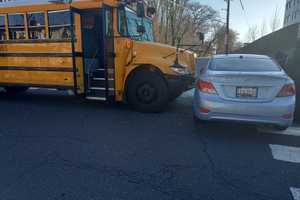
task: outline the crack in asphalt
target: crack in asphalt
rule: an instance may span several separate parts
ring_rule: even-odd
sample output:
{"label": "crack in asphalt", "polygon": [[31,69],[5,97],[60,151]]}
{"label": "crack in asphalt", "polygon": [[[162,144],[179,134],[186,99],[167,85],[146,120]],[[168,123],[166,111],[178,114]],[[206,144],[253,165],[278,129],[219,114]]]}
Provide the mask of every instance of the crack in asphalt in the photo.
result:
{"label": "crack in asphalt", "polygon": [[[179,165],[174,166],[170,165],[164,165],[158,172],[148,173],[138,171],[134,171],[126,170],[116,167],[108,166],[97,167],[87,163],[72,162],[72,161],[64,159],[62,165],[76,168],[82,170],[95,171],[98,173],[110,176],[110,177],[123,178],[129,183],[140,185],[151,188],[152,190],[160,193],[172,199],[179,199],[177,200],[185,199],[198,200],[203,198],[198,197],[191,191],[176,181],[174,185],[174,181],[178,175],[178,166],[182,169],[187,169],[191,167],[187,166]],[[167,187],[171,186],[169,185],[173,186],[173,189]],[[57,165],[56,161],[53,165]]]}
{"label": "crack in asphalt", "polygon": [[196,200],[203,199],[204,197],[200,198],[193,192],[176,180],[179,175],[178,173],[185,170],[194,169],[200,169],[197,167],[181,165],[164,165],[157,171],[150,173],[139,171],[134,171],[126,170],[116,167],[109,166],[105,165],[101,166],[96,166],[92,164],[88,163],[80,162],[74,162],[70,160],[60,158],[59,154],[55,151],[48,153],[45,159],[33,165],[28,169],[25,170],[19,175],[0,192],[0,196],[3,197],[11,191],[27,176],[33,176],[36,171],[44,167],[48,166],[58,168],[68,167],[88,171],[93,171],[103,175],[115,178],[122,179],[132,184],[141,185],[149,188],[154,191],[158,192],[166,196],[171,199],[181,200],[185,199]]}
{"label": "crack in asphalt", "polygon": [[[222,172],[217,169],[215,162],[208,149],[208,144],[207,140],[208,138],[202,135],[201,142],[203,146],[202,152],[206,155],[207,158],[209,163],[212,170],[213,185],[215,186],[216,182],[217,184],[216,180],[221,181],[225,184],[223,185],[226,186],[232,190],[245,194],[250,195],[256,197],[256,199],[264,200],[268,200],[272,199],[275,200],[275,199],[267,194],[248,190],[231,182],[226,176],[222,174]],[[216,199],[215,198],[212,193],[212,199]],[[282,200],[280,199],[278,198],[278,200]]]}

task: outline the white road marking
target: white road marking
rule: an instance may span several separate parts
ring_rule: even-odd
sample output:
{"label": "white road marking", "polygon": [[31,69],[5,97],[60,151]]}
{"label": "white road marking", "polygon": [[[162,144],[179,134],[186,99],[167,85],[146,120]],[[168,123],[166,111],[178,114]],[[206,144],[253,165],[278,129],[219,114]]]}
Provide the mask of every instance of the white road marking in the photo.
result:
{"label": "white road marking", "polygon": [[276,134],[287,135],[296,136],[300,136],[300,128],[298,127],[291,127],[286,130],[284,131],[279,131],[269,128],[258,128],[258,131],[264,133],[269,133]]}
{"label": "white road marking", "polygon": [[293,196],[294,200],[300,200],[300,188],[295,188],[291,187],[290,190]]}
{"label": "white road marking", "polygon": [[277,160],[288,162],[296,163],[300,163],[300,148],[296,147],[292,147],[279,145],[271,145],[271,144],[269,145],[272,152],[273,158]]}

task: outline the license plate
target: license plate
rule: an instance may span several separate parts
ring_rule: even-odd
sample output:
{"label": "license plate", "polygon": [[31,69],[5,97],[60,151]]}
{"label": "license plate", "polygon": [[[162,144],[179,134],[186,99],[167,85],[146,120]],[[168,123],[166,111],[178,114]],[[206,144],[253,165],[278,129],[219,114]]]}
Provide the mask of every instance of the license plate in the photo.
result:
{"label": "license plate", "polygon": [[253,87],[237,87],[236,90],[236,97],[243,98],[257,98],[257,88]]}

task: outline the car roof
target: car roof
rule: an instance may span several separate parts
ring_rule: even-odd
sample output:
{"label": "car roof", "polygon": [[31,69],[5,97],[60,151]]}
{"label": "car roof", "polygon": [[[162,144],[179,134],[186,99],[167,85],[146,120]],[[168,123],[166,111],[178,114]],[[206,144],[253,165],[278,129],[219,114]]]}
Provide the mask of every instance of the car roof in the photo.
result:
{"label": "car roof", "polygon": [[214,54],[213,59],[219,59],[234,58],[242,58],[240,57],[246,58],[261,59],[269,59],[270,57],[265,55],[251,54],[217,54],[219,55],[215,55]]}

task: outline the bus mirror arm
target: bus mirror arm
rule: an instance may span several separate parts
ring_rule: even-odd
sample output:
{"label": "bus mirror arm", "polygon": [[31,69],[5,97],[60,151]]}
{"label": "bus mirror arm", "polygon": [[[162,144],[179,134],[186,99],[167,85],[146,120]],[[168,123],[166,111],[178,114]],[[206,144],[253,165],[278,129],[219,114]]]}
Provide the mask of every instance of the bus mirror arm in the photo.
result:
{"label": "bus mirror arm", "polygon": [[176,54],[179,54],[179,46],[180,47],[190,47],[186,49],[184,49],[181,51],[180,52],[184,52],[192,49],[195,47],[200,47],[203,45],[177,45],[176,52],[174,52],[170,54],[167,54],[169,55],[162,57],[165,59]]}

